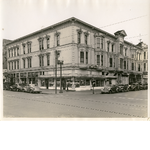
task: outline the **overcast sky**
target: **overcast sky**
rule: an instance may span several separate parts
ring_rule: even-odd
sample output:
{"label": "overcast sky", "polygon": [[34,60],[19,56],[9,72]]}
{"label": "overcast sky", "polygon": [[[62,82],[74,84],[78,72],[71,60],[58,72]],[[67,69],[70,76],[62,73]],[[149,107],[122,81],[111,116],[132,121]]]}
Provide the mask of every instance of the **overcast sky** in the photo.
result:
{"label": "overcast sky", "polygon": [[139,39],[142,39],[143,42],[148,43],[149,31],[149,0],[1,0],[2,30],[2,38],[13,40],[33,32],[45,27],[52,25],[58,22],[62,21],[71,17],[75,17],[101,29],[113,34],[117,31],[122,29],[126,31],[127,35],[126,40],[135,44],[139,43]]}

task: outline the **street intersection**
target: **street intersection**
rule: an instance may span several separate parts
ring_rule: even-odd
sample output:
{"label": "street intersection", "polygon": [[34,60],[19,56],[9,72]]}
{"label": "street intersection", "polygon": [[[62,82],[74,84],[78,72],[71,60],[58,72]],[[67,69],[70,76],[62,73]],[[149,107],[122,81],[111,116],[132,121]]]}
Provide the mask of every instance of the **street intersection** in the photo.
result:
{"label": "street intersection", "polygon": [[35,94],[19,92],[3,91],[3,117],[6,118],[147,118],[148,104],[147,90],[136,91],[120,93],[110,94],[100,94],[100,91],[95,91],[95,94],[92,94],[92,91],[72,92],[67,92],[55,94],[54,91],[48,92],[44,92],[44,89],[41,94]]}

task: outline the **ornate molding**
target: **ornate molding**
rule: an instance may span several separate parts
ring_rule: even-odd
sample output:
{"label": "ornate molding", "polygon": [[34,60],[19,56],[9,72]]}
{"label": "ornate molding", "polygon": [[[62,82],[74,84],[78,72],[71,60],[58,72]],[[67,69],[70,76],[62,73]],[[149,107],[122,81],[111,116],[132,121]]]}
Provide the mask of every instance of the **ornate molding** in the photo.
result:
{"label": "ornate molding", "polygon": [[81,28],[79,29],[76,30],[76,31],[81,34],[83,32]]}
{"label": "ornate molding", "polygon": [[56,31],[57,32],[53,35],[58,36],[60,35],[60,32]]}

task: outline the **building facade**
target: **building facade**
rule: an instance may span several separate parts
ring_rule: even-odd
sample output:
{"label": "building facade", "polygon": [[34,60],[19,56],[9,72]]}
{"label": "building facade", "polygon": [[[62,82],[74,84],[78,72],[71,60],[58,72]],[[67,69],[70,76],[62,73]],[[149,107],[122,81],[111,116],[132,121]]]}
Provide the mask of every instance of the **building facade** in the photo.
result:
{"label": "building facade", "polygon": [[59,56],[58,59],[64,61],[62,68],[62,84],[63,88],[66,88],[66,83],[68,83],[70,88],[76,90],[82,90],[91,89],[92,85],[92,80],[96,80],[96,84],[95,88],[100,88],[106,85],[120,83],[124,84],[128,84],[134,82],[141,82],[146,81],[143,77],[143,73],[147,71],[147,59],[143,59],[148,56],[147,51],[142,45],[135,45],[131,43],[124,40],[124,37],[127,36],[125,31],[123,30],[115,32],[113,35],[93,26],[73,17],[64,21],[60,22],[49,27],[43,29],[15,40],[8,44],[7,45],[7,56],[8,60],[7,64],[8,72],[8,81],[10,82],[29,83],[38,84],[39,87],[52,89],[55,88],[55,82],[57,82],[58,89],[60,85],[60,68],[57,64],[57,81],[55,80],[56,58],[56,52],[59,52]]}
{"label": "building facade", "polygon": [[3,65],[3,81],[6,81],[7,73],[7,49],[6,45],[11,42],[13,42],[11,40],[3,39],[3,47],[2,51],[3,49],[2,53],[3,51],[2,57],[3,55],[3,61],[2,59]]}

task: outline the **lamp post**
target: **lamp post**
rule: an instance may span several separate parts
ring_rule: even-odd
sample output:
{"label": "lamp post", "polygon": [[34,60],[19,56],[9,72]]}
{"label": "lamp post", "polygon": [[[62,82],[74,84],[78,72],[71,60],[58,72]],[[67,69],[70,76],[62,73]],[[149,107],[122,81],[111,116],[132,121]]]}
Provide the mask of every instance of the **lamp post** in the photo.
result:
{"label": "lamp post", "polygon": [[62,70],[63,60],[58,60],[58,64],[60,64],[60,92],[58,93],[63,93],[62,86]]}

